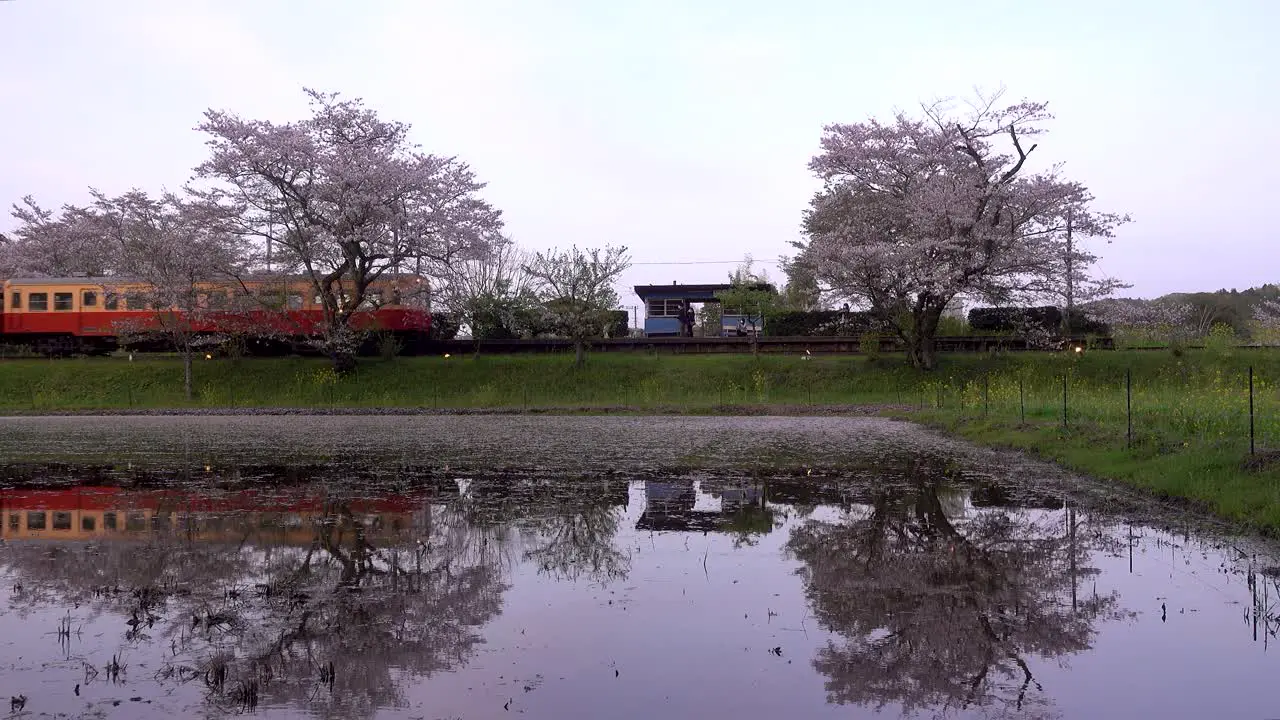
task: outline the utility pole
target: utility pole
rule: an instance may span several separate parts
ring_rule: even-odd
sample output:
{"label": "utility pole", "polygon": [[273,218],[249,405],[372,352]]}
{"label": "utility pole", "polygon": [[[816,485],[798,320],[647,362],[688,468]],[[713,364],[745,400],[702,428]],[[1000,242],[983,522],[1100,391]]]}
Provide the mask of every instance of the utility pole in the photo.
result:
{"label": "utility pole", "polygon": [[1065,334],[1069,337],[1071,333],[1071,320],[1073,305],[1073,285],[1074,281],[1073,270],[1073,208],[1068,205],[1066,219],[1066,311],[1064,319],[1065,329]]}

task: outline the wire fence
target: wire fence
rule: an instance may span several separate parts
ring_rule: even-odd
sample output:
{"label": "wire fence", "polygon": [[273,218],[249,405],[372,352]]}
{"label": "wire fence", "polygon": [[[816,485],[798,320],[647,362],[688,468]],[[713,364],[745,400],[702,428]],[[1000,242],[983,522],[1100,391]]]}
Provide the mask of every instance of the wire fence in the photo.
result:
{"label": "wire fence", "polygon": [[398,373],[393,365],[340,378],[323,364],[298,365],[296,372],[267,361],[197,363],[193,400],[184,396],[179,366],[155,361],[122,364],[123,370],[104,376],[80,371],[78,361],[49,362],[26,379],[14,378],[0,395],[0,410],[28,412],[169,407],[215,408],[332,407],[438,410],[552,410],[561,409],[704,412],[732,412],[751,406],[751,413],[803,412],[805,406],[827,414],[857,405],[885,405],[973,420],[1085,434],[1113,447],[1159,451],[1190,446],[1253,453],[1280,450],[1280,376],[1273,362],[1263,367],[1189,363],[1156,367],[1090,366],[1045,362],[971,368],[959,375],[923,375],[909,371],[863,370],[867,364],[802,363],[793,357],[758,363],[688,367],[656,358],[611,370],[575,371],[564,357],[547,357],[546,362],[436,363],[427,371],[410,364]]}
{"label": "wire fence", "polygon": [[1135,451],[1143,448],[1160,451],[1189,446],[1245,452],[1252,455],[1280,445],[1280,395],[1274,378],[1266,377],[1251,365],[1237,372],[1219,370],[1186,377],[1141,377],[1128,367],[1108,379],[1094,375],[1085,379],[1067,371],[1053,377],[992,373],[952,383],[941,381],[925,382],[915,390],[916,408],[956,412],[968,418],[1012,422],[1022,425],[1057,426],[1064,432],[1081,432]]}

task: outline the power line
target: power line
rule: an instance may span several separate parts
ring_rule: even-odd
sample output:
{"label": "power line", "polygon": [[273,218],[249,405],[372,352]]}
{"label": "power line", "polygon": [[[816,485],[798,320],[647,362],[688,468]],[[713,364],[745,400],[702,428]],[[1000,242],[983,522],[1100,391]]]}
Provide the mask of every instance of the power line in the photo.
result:
{"label": "power line", "polygon": [[[743,264],[745,260],[739,259],[738,260],[720,261],[696,261],[634,262],[630,265],[637,266],[643,265],[648,266],[685,265],[713,265],[736,264]],[[753,264],[779,265],[781,261],[775,260],[752,260]]]}

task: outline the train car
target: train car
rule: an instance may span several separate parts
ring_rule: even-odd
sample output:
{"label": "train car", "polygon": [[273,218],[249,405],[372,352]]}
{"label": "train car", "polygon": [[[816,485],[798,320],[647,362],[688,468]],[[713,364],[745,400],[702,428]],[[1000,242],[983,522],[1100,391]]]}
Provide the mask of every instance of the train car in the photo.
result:
{"label": "train car", "polygon": [[[197,285],[197,305],[188,312],[158,306],[151,300],[147,284],[124,277],[66,277],[62,278],[12,278],[0,285],[0,341],[7,345],[22,345],[44,355],[105,354],[125,345],[146,349],[163,349],[144,339],[176,323],[205,341],[215,343],[234,337],[247,340],[245,349],[301,350],[321,335],[325,315],[320,296],[314,294],[310,281],[299,277],[267,277]],[[431,325],[427,282],[417,275],[384,276],[372,284],[350,322],[357,330],[390,332],[408,352],[424,345]]]}

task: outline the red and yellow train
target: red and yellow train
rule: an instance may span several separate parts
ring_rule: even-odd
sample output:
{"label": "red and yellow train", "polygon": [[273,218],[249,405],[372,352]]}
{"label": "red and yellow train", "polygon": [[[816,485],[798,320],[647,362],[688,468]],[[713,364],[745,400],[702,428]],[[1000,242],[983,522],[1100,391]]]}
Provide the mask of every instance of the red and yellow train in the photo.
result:
{"label": "red and yellow train", "polygon": [[[126,345],[150,349],[140,338],[177,321],[189,333],[215,341],[235,337],[244,340],[248,352],[297,351],[308,347],[322,335],[324,312],[320,297],[314,294],[310,280],[297,277],[256,278],[233,284],[211,282],[197,286],[197,306],[187,311],[155,306],[146,283],[119,277],[66,277],[62,278],[13,278],[0,282],[0,345],[24,346],[44,355],[105,354]],[[350,324],[358,330],[381,331],[395,336],[407,351],[424,345],[431,327],[427,280],[417,275],[384,276],[371,284],[360,307],[351,315]]]}

